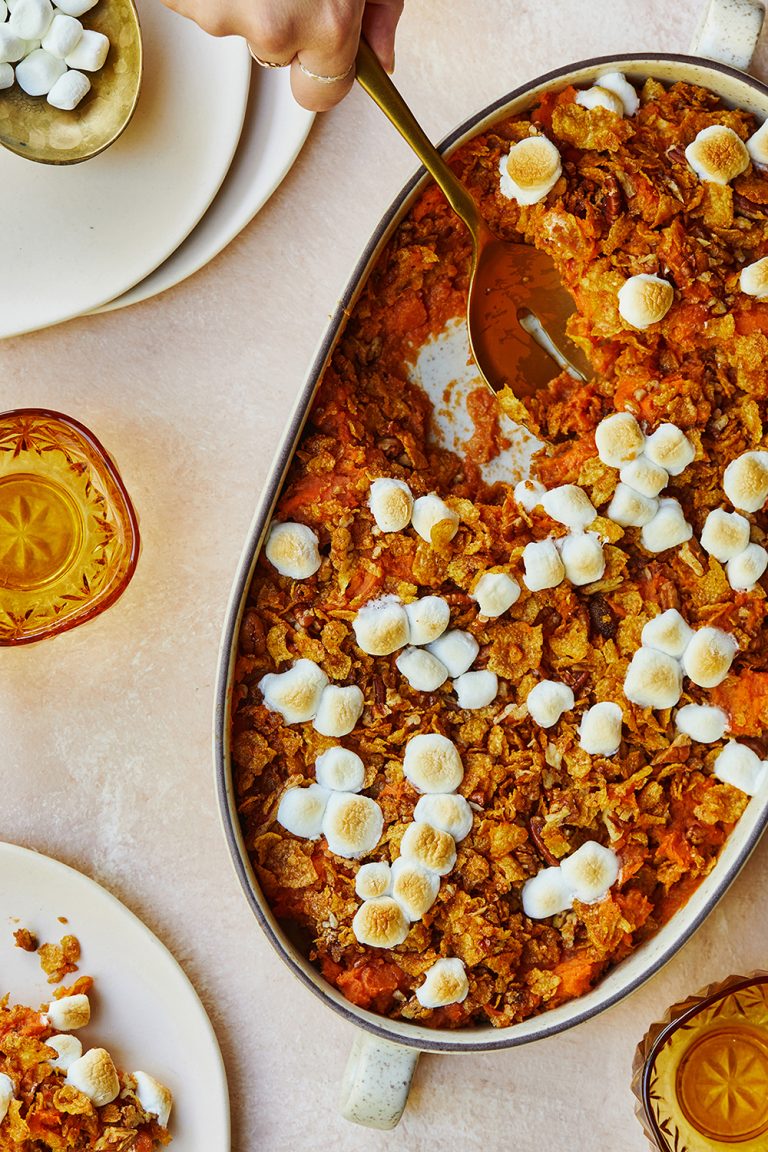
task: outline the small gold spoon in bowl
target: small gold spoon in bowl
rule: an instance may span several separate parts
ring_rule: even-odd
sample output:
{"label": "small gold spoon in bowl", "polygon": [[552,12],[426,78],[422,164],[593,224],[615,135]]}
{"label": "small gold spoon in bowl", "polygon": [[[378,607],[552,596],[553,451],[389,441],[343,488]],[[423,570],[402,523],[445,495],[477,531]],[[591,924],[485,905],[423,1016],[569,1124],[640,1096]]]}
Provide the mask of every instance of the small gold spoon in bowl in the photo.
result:
{"label": "small gold spoon in bowl", "polygon": [[137,104],[141,85],[143,54],[139,17],[133,0],[102,0],[82,18],[86,26],[107,36],[111,44],[105,65],[99,72],[90,74],[92,89],[74,111],[59,110],[48,104],[45,97],[29,97],[16,84],[0,92],[0,145],[21,156],[37,162],[55,165],[75,164],[90,159],[114,143],[130,122]]}
{"label": "small gold spoon in bowl", "polygon": [[576,310],[573,299],[563,285],[551,257],[531,245],[503,241],[494,236],[480,215],[475,201],[427,137],[367,43],[361,39],[356,66],[356,78],[405,139],[443,191],[450,205],[468,227],[473,240],[473,258],[467,304],[467,319],[471,352],[481,373],[494,393],[508,385],[519,399],[532,396],[564,368],[576,379],[588,380],[592,372],[587,358],[566,334],[566,320]]}

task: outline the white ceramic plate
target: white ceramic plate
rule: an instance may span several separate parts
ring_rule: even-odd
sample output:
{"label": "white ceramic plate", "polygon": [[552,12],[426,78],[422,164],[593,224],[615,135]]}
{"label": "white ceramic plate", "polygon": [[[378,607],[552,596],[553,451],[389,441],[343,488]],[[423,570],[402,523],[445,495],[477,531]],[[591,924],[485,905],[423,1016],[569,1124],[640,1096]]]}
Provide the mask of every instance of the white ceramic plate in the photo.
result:
{"label": "white ceramic plate", "polygon": [[0,235],[0,266],[6,287],[0,312],[0,337],[21,334],[86,312],[128,290],[162,263],[199,222],[216,194],[232,162],[239,139],[249,93],[250,61],[245,43],[237,37],[217,41],[155,0],[138,0],[146,55],[143,84],[136,115],[123,136],[106,152],[79,165],[59,167],[36,164],[0,149],[3,225]]}
{"label": "white ceramic plate", "polygon": [[177,250],[148,277],[124,294],[94,311],[109,311],[145,300],[177,284],[200,269],[227,246],[253,218],[286,176],[305,142],[316,115],[298,106],[291,95],[289,70],[265,70],[254,65],[247,111],[235,159],[218,194],[202,220]]}
{"label": "white ceramic plate", "polygon": [[[88,1027],[77,1032],[85,1047],[104,1046],[123,1070],[145,1069],[170,1087],[175,1097],[170,1126],[175,1152],[229,1152],[230,1126],[226,1077],[216,1038],[204,1009],[188,979],[171,954],[131,912],[95,882],[58,861],[12,845],[0,843],[0,994],[10,992],[12,1001],[37,1006],[49,1000],[53,986],[48,985],[37,956],[16,948],[11,933],[19,927],[27,927],[43,941],[57,942],[65,932],[76,935],[83,949],[78,972],[67,978],[69,984],[80,974],[94,976],[93,1015]],[[57,917],[67,917],[66,926]]]}

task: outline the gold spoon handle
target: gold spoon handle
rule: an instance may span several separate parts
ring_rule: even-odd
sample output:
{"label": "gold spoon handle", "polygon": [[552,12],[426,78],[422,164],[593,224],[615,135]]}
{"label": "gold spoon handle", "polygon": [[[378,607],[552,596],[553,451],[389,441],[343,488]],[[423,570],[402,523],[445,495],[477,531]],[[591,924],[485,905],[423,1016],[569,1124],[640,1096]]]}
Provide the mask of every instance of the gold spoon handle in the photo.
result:
{"label": "gold spoon handle", "polygon": [[417,155],[442,190],[453,209],[465,223],[476,241],[486,229],[472,197],[428,138],[365,39],[361,38],[356,59],[356,79],[384,113]]}

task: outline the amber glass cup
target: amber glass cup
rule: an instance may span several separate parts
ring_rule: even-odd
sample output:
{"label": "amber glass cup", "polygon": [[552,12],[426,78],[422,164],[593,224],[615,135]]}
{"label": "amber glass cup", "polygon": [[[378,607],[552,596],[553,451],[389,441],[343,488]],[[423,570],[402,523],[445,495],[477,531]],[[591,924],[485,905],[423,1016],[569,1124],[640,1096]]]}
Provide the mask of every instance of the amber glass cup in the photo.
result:
{"label": "amber glass cup", "polygon": [[22,409],[0,415],[0,645],[7,646],[33,642],[72,628],[98,615],[117,600],[128,584],[137,564],[140,543],[136,516],[115,464],[94,435],[80,423],[61,414],[40,409]]}
{"label": "amber glass cup", "polygon": [[665,1152],[765,1152],[768,1147],[768,973],[758,973],[748,977],[732,977],[671,1008],[662,1022],[653,1025],[638,1048],[635,1060],[633,1086],[638,1102],[637,1112],[653,1148]]}

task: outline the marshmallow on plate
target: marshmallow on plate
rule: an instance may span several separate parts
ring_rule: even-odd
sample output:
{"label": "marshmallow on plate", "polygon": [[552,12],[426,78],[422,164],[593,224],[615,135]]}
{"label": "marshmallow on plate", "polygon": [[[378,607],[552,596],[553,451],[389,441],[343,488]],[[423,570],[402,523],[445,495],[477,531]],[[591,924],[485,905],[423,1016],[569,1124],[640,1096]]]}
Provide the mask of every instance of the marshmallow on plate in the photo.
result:
{"label": "marshmallow on plate", "polygon": [[556,487],[545,492],[541,502],[544,509],[549,517],[575,531],[583,529],[593,522],[597,514],[595,509],[586,493],[578,485],[569,484]]}
{"label": "marshmallow on plate", "polygon": [[595,430],[595,441],[600,461],[610,467],[622,468],[643,454],[645,443],[645,437],[635,417],[629,412],[617,412],[603,419]]}
{"label": "marshmallow on plate", "polygon": [[27,41],[41,41],[48,30],[53,19],[54,13],[53,7],[48,0],[19,0],[14,6],[8,21],[8,26],[11,32]]}
{"label": "marshmallow on plate", "polygon": [[655,649],[677,659],[681,658],[694,633],[682,616],[676,609],[668,609],[647,622],[643,628],[641,635],[641,643],[646,647]]}
{"label": "marshmallow on plate", "polygon": [[405,860],[400,857],[394,861],[391,869],[392,883],[391,894],[401,906],[410,922],[419,921],[435,902],[440,888],[440,879],[435,873],[424,868],[420,865]]}
{"label": "marshmallow on plate", "polygon": [[15,63],[23,58],[27,51],[26,41],[9,30],[8,24],[0,24],[0,63]]}
{"label": "marshmallow on plate", "polygon": [[9,63],[5,62],[0,62],[0,90],[4,90],[13,86],[15,78],[15,74],[13,66]]}
{"label": "marshmallow on plate", "polygon": [[693,533],[690,524],[686,521],[680,503],[675,498],[664,498],[659,501],[658,510],[652,519],[641,528],[641,540],[643,547],[648,551],[656,554],[677,546],[689,540]]}
{"label": "marshmallow on plate", "polygon": [[581,847],[563,860],[560,867],[564,879],[568,883],[575,898],[583,903],[590,904],[595,903],[603,899],[619,876],[619,861],[615,852],[595,841],[586,841]]}
{"label": "marshmallow on plate", "polygon": [[730,585],[734,590],[747,592],[752,590],[760,579],[768,566],[768,553],[764,547],[755,543],[750,543],[743,551],[729,561],[726,566],[726,573]]}
{"label": "marshmallow on plate", "polygon": [[4,1073],[0,1073],[0,1124],[4,1119],[10,1106],[11,1101],[15,1098],[15,1091],[14,1084],[10,1077]]}
{"label": "marshmallow on plate", "polygon": [[46,1045],[54,1050],[57,1054],[56,1058],[47,1061],[54,1067],[67,1071],[71,1064],[82,1056],[82,1043],[77,1037],[67,1034],[60,1034],[51,1037],[45,1041]]}
{"label": "marshmallow on plate", "polygon": [[491,704],[498,694],[498,679],[495,673],[489,670],[467,671],[453,681],[453,687],[456,693],[459,707],[467,710],[483,708]]}
{"label": "marshmallow on plate", "polygon": [[754,164],[760,167],[764,167],[768,166],[768,122],[766,120],[746,142],[747,150]]}
{"label": "marshmallow on plate", "polygon": [[41,46],[53,56],[63,59],[71,52],[79,41],[83,33],[83,27],[80,21],[61,12],[57,12],[53,17],[47,31],[42,39]]}
{"label": "marshmallow on plate", "polygon": [[108,1052],[100,1047],[88,1051],[80,1058],[74,1061],[67,1070],[66,1082],[74,1087],[84,1095],[97,1107],[101,1107],[112,1102],[121,1090],[116,1069]]}
{"label": "marshmallow on plate", "polygon": [[728,184],[748,167],[750,157],[745,145],[738,135],[729,127],[722,125],[712,125],[701,130],[685,150],[685,156],[690,166],[700,179],[722,185]]}
{"label": "marshmallow on plate", "polygon": [[664,709],[672,707],[678,703],[682,692],[682,675],[679,661],[659,650],[648,648],[640,648],[634,654],[627,671],[624,683],[624,693],[630,701],[644,708]]}
{"label": "marshmallow on plate", "polygon": [[641,273],[628,278],[618,291],[618,309],[621,316],[630,326],[642,330],[662,320],[670,309],[674,300],[674,288],[669,282],[653,274]]}
{"label": "marshmallow on plate", "polygon": [[167,1127],[173,1102],[173,1096],[169,1089],[148,1073],[141,1071],[135,1071],[132,1076],[136,1082],[136,1095],[144,1111],[149,1114],[156,1116],[158,1124],[162,1127]]}
{"label": "marshmallow on plate", "polygon": [[352,623],[358,647],[367,654],[377,656],[388,655],[405,646],[409,640],[409,620],[405,609],[397,597],[385,596],[366,604],[358,611]]}
{"label": "marshmallow on plate", "polygon": [[263,695],[265,705],[269,710],[278,712],[287,724],[300,723],[313,719],[317,713],[323,691],[329,684],[328,678],[321,668],[311,660],[302,658],[295,662],[290,669],[282,673],[268,673],[259,681],[258,686]]}
{"label": "marshmallow on plate", "polygon": [[595,82],[596,85],[618,96],[623,106],[624,114],[629,117],[634,116],[639,106],[639,99],[635,89],[622,72],[615,71],[598,76]]}
{"label": "marshmallow on plate", "polygon": [[768,257],[764,257],[744,267],[741,271],[739,281],[739,287],[743,293],[760,299],[768,296]]}
{"label": "marshmallow on plate", "polygon": [[354,728],[362,713],[364,704],[363,692],[355,685],[349,686],[327,685],[322,692],[313,724],[314,728],[322,735],[336,738],[348,735]]}
{"label": "marshmallow on plate", "polygon": [[515,487],[513,492],[514,500],[530,513],[540,504],[546,490],[542,484],[536,481],[527,479],[519,482]]}
{"label": "marshmallow on plate", "polygon": [[561,555],[566,577],[573,586],[582,586],[600,580],[605,572],[605,559],[600,538],[593,532],[567,535],[562,542]]}
{"label": "marshmallow on plate", "polygon": [[714,509],[708,515],[701,534],[700,542],[703,549],[721,563],[725,563],[744,551],[750,542],[750,522],[738,513],[729,513],[721,509]]}
{"label": "marshmallow on plate", "polygon": [[469,985],[464,964],[459,958],[440,958],[428,969],[423,983],[416,990],[416,997],[421,1006],[428,1009],[433,1009],[464,1001],[469,992]]}
{"label": "marshmallow on plate", "polygon": [[574,694],[570,687],[560,682],[549,680],[542,680],[532,688],[527,697],[526,704],[530,715],[533,721],[542,728],[550,728],[558,722],[564,712],[574,708]]}
{"label": "marshmallow on plate", "polygon": [[402,859],[417,864],[441,876],[450,872],[456,861],[456,846],[453,837],[447,833],[423,821],[414,821],[407,827],[400,844],[400,855]]}
{"label": "marshmallow on plate", "polygon": [[60,0],[56,0],[56,9],[61,12],[73,17],[78,18],[82,16],[93,8],[99,0]]}
{"label": "marshmallow on plate", "polygon": [[659,426],[647,439],[645,453],[652,463],[663,469],[672,476],[679,476],[695,457],[695,447],[679,427],[669,422]]}
{"label": "marshmallow on plate", "polygon": [[531,205],[543,199],[555,185],[562,172],[560,153],[554,144],[544,136],[537,135],[528,137],[512,145],[508,154],[502,157],[499,164],[500,176],[500,191],[506,198],[515,200],[522,205]]}
{"label": "marshmallow on plate", "polygon": [[624,112],[623,102],[617,94],[598,84],[589,89],[578,91],[575,99],[576,103],[590,110],[600,107],[619,115],[623,116]]}
{"label": "marshmallow on plate", "polygon": [[477,603],[481,615],[491,618],[497,618],[510,608],[518,600],[521,590],[518,582],[504,572],[486,572],[479,579],[470,594]]}
{"label": "marshmallow on plate", "polygon": [[20,88],[29,95],[34,96],[47,95],[56,83],[66,72],[66,63],[40,48],[33,51],[16,65],[16,80]]}
{"label": "marshmallow on plate", "polygon": [[656,497],[666,486],[669,480],[669,475],[666,469],[653,462],[644,453],[621,468],[619,475],[622,482],[637,492],[649,498]]}
{"label": "marshmallow on plate", "polygon": [[467,671],[477,656],[479,649],[479,645],[476,639],[470,633],[455,629],[446,632],[427,646],[427,650],[443,664],[452,678],[458,677]]}
{"label": "marshmallow on plate", "polygon": [[315,760],[315,774],[317,782],[321,787],[329,790],[353,793],[360,792],[364,786],[365,768],[362,759],[355,752],[340,746],[335,746],[328,749]]}
{"label": "marshmallow on plate", "polygon": [[459,526],[459,516],[435,492],[417,499],[414,503],[412,513],[412,524],[418,535],[428,543],[433,544],[433,532],[437,535],[437,543],[441,545],[449,542],[455,536]]}
{"label": "marshmallow on plate", "polygon": [[715,742],[723,737],[728,726],[728,716],[721,708],[712,706],[695,704],[688,704],[678,710],[675,716],[675,721],[678,731],[688,736],[694,741],[707,744]]}
{"label": "marshmallow on plate", "polygon": [[327,841],[329,850],[335,854],[350,859],[356,859],[372,851],[377,846],[383,830],[383,815],[379,804],[370,797],[358,794],[333,792],[329,797],[322,822],[322,832]]}
{"label": "marshmallow on plate", "polygon": [[432,692],[438,689],[448,678],[448,671],[444,664],[430,652],[414,647],[408,647],[397,657],[396,666],[414,690],[425,692]]}
{"label": "marshmallow on plate", "polygon": [[352,922],[352,931],[359,943],[378,948],[393,948],[403,943],[409,933],[409,923],[400,904],[391,897],[384,896],[378,898],[365,900],[356,913]]}
{"label": "marshmallow on plate", "polygon": [[311,840],[319,839],[322,834],[323,819],[330,795],[329,790],[314,782],[306,787],[294,787],[286,790],[280,800],[276,816],[277,822],[294,836]]}
{"label": "marshmallow on plate", "polygon": [[700,687],[711,688],[720,684],[727,675],[738,649],[738,644],[732,635],[718,628],[707,626],[695,632],[682,657],[683,669],[687,677]]}
{"label": "marshmallow on plate", "polygon": [[453,792],[461,784],[464,774],[463,764],[457,748],[448,738],[437,733],[424,733],[412,737],[406,745],[403,762],[403,771],[406,778],[418,792],[425,794]]}
{"label": "marshmallow on plate", "polygon": [[607,510],[607,517],[622,527],[643,527],[652,521],[659,509],[659,499],[647,497],[625,483],[620,482],[617,486],[610,504]]}
{"label": "marshmallow on plate", "polygon": [[573,893],[559,866],[541,869],[536,875],[525,882],[522,889],[522,903],[525,914],[532,919],[544,919],[570,909],[573,902]]}
{"label": "marshmallow on plate", "polygon": [[714,775],[723,782],[731,785],[752,796],[762,787],[767,775],[766,764],[749,747],[734,740],[730,740],[715,759],[713,766]]}
{"label": "marshmallow on plate", "polygon": [[591,755],[597,755],[609,757],[615,755],[620,746],[621,740],[623,713],[619,705],[612,702],[599,702],[587,710],[582,717],[579,730],[579,746]]}
{"label": "marshmallow on plate", "polygon": [[768,450],[746,451],[730,463],[724,471],[723,484],[725,493],[735,508],[751,513],[756,512],[762,508],[768,498]]}
{"label": "marshmallow on plate", "polygon": [[317,571],[321,562],[316,533],[306,525],[287,521],[272,524],[265,547],[265,556],[280,574],[296,580],[306,579]]}
{"label": "marshmallow on plate", "polygon": [[444,598],[435,595],[423,597],[405,605],[405,612],[408,620],[409,630],[409,640],[412,645],[419,646],[428,644],[435,640],[444,633],[450,621],[450,607]]}
{"label": "marshmallow on plate", "polygon": [[55,999],[50,1002],[46,1011],[47,1018],[51,1026],[62,1032],[72,1031],[86,1026],[90,1020],[90,1004],[87,994],[75,994]]}
{"label": "marshmallow on plate", "polygon": [[540,541],[534,541],[527,544],[522,553],[524,568],[523,580],[530,591],[538,591],[559,585],[565,577],[565,570],[561,556],[554,542],[551,538]]}
{"label": "marshmallow on plate", "polygon": [[375,899],[391,894],[392,879],[390,865],[386,862],[375,861],[362,865],[358,870],[355,881],[355,891],[358,897],[363,900]]}
{"label": "marshmallow on plate", "polygon": [[72,111],[82,100],[91,89],[91,82],[84,74],[76,70],[68,70],[53,85],[47,96],[47,103],[61,110]]}
{"label": "marshmallow on plate", "polygon": [[473,811],[464,797],[455,793],[422,795],[414,808],[414,820],[429,824],[451,836],[457,842],[462,841],[470,832],[473,822]]}
{"label": "marshmallow on plate", "polygon": [[373,482],[370,489],[369,506],[377,526],[385,533],[400,531],[406,528],[410,522],[414,503],[413,496],[407,483],[399,479],[381,478]]}
{"label": "marshmallow on plate", "polygon": [[107,36],[99,32],[89,29],[84,29],[81,38],[72,50],[65,58],[67,66],[73,69],[86,72],[92,72],[100,70],[104,65],[109,51],[110,43]]}

